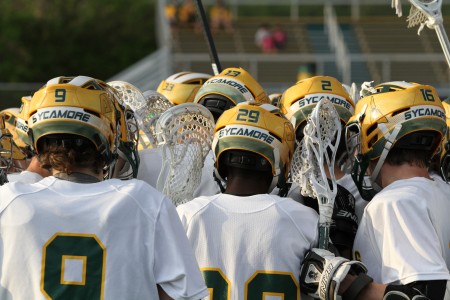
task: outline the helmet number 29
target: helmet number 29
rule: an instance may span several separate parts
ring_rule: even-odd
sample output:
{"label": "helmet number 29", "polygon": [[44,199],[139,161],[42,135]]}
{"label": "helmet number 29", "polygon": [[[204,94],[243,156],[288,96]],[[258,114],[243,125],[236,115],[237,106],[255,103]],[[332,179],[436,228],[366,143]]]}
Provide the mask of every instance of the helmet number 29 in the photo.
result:
{"label": "helmet number 29", "polygon": [[236,120],[245,122],[258,123],[260,114],[260,112],[255,110],[239,109],[238,114],[236,118]]}
{"label": "helmet number 29", "polygon": [[43,247],[42,255],[41,290],[47,299],[103,299],[103,295],[106,256],[106,249],[96,235],[86,234],[62,233],[55,233],[47,242]]}

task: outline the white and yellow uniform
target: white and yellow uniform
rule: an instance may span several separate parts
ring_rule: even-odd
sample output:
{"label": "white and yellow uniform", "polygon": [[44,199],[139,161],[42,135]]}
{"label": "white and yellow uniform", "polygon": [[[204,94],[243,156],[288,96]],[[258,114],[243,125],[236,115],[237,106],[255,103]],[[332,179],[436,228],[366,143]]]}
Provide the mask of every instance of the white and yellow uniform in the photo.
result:
{"label": "white and yellow uniform", "polygon": [[416,281],[441,280],[450,280],[450,220],[449,216],[450,208],[449,196],[450,192],[450,186],[441,180],[431,180],[419,177],[395,181],[378,193],[367,205],[358,229],[354,244],[354,252],[355,258],[360,260],[368,267],[368,273],[376,282],[385,283],[397,283],[406,284]]}
{"label": "white and yellow uniform", "polygon": [[161,286],[169,296],[178,299],[199,299],[208,294],[192,250],[174,207],[166,197],[142,181],[133,179],[125,181],[113,179],[95,183],[83,184],[57,179],[51,175],[35,184],[9,183],[0,187],[0,233],[2,248],[0,259],[1,268],[0,279],[0,299],[48,299],[53,298],[68,299],[158,299],[157,283]]}
{"label": "white and yellow uniform", "polygon": [[300,293],[298,280],[302,261],[307,250],[318,245],[318,215],[314,210],[296,202],[289,198],[282,198],[274,195],[264,194],[242,197],[226,194],[219,194],[208,197],[199,197],[177,207],[178,213],[184,226],[198,261],[207,285],[215,299],[223,295],[224,299],[262,299],[269,296],[277,296],[286,299],[299,299]]}

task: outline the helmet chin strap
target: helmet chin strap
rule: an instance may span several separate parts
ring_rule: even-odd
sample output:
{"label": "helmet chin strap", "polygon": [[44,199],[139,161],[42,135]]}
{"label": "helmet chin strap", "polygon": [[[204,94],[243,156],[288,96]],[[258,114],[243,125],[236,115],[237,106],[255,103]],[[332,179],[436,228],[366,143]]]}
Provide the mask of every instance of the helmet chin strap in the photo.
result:
{"label": "helmet chin strap", "polygon": [[387,126],[382,123],[377,125],[385,135],[386,142],[384,148],[376,165],[370,177],[370,180],[373,188],[377,193],[383,188],[376,182],[377,178],[386,158],[396,139],[402,127],[402,124],[397,124],[392,132],[393,133],[389,133]]}

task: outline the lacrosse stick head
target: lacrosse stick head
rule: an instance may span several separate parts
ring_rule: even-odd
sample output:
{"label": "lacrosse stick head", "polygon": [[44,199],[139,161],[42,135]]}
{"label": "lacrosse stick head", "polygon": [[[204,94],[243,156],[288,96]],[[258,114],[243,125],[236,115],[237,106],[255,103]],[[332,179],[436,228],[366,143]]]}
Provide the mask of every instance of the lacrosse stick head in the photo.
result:
{"label": "lacrosse stick head", "polygon": [[205,159],[209,151],[210,151],[214,127],[214,120],[212,115],[206,108],[201,105],[193,103],[185,103],[172,107],[164,112],[158,120],[156,126],[156,132],[160,148],[162,149],[163,165],[161,172],[158,179],[157,189],[170,197],[176,206],[186,202],[192,200],[194,191],[200,183],[203,165]]}
{"label": "lacrosse stick head", "polygon": [[197,93],[194,102],[201,104],[209,109],[213,115],[216,121],[220,117],[223,112],[240,103],[245,102],[266,103],[270,103],[270,99],[259,83],[245,70],[241,68],[227,68],[219,74],[212,77],[204,83]]}
{"label": "lacrosse stick head", "polygon": [[[381,168],[389,152],[392,148],[430,151],[430,158],[438,149],[447,128],[444,108],[435,89],[431,86],[405,82],[387,82],[374,87],[377,92],[359,100],[355,109],[355,116],[348,122],[346,130],[346,138],[349,151],[354,154],[355,160],[352,175],[362,196],[373,194],[380,188],[376,183]],[[362,189],[362,184],[367,184],[366,176],[370,176],[370,183],[375,190],[370,193],[366,192],[371,188]],[[371,172],[367,173],[370,161],[374,161]]]}
{"label": "lacrosse stick head", "polygon": [[256,170],[264,167],[265,162],[270,163],[270,169],[273,175],[272,185],[268,189],[272,190],[277,184],[281,189],[286,183],[291,159],[293,154],[295,138],[293,128],[289,121],[282,115],[279,109],[269,104],[261,104],[244,102],[224,112],[217,122],[214,132],[214,137],[212,148],[214,155],[214,159],[216,174],[222,181],[226,183],[226,174],[221,165],[221,157],[229,150],[247,151],[256,154],[264,160],[253,162],[244,168],[252,168]]}
{"label": "lacrosse stick head", "polygon": [[12,136],[7,128],[6,129],[4,115],[0,114],[0,185],[2,185],[7,182],[8,182],[7,178],[7,174],[11,165],[12,161],[13,149],[13,140]]}
{"label": "lacrosse stick head", "polygon": [[174,105],[163,95],[158,92],[152,90],[148,90],[143,93],[146,103],[143,107],[139,110],[137,118],[139,122],[141,128],[139,138],[139,144],[138,149],[156,148],[158,143],[156,135],[156,123],[160,116],[166,111]]}
{"label": "lacrosse stick head", "polygon": [[176,105],[188,102],[193,102],[196,94],[200,88],[212,75],[204,73],[190,72],[180,72],[170,76],[161,82],[156,91],[161,94],[165,96],[173,105]]}
{"label": "lacrosse stick head", "polygon": [[422,26],[427,25],[431,30],[435,26],[442,23],[443,21],[441,10],[442,0],[409,0],[411,6],[409,14],[407,18],[408,28],[413,27],[420,25]]}
{"label": "lacrosse stick head", "polygon": [[[327,201],[332,204],[337,190],[336,179],[334,173],[334,166],[342,128],[340,118],[334,104],[328,99],[322,99],[314,108],[307,121],[304,131],[303,143],[298,151],[303,152],[295,155],[300,156],[302,163],[308,162],[305,166],[301,166],[300,170],[296,169],[291,172],[294,174],[300,173],[300,175],[293,175],[293,179],[302,176],[303,178],[296,183],[300,185],[302,191],[304,191],[304,196],[311,196],[322,201]],[[329,178],[331,182],[331,187],[328,179]],[[298,167],[298,162],[295,166]],[[328,177],[327,172],[326,167],[328,170]]]}

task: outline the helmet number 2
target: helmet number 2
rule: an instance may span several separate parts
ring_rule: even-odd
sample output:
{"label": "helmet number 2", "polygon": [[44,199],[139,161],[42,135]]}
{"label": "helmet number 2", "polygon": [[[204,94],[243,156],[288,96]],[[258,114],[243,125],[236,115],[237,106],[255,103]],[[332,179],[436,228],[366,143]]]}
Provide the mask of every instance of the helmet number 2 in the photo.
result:
{"label": "helmet number 2", "polygon": [[55,89],[55,102],[64,102],[66,99],[66,90],[64,89]]}
{"label": "helmet number 2", "polygon": [[243,109],[239,109],[238,114],[236,118],[236,120],[245,122],[258,123],[259,119],[260,113],[259,111]]}
{"label": "helmet number 2", "polygon": [[422,93],[422,95],[425,101],[435,102],[433,101],[435,101],[434,96],[432,92],[432,90],[422,89],[420,89]]}

